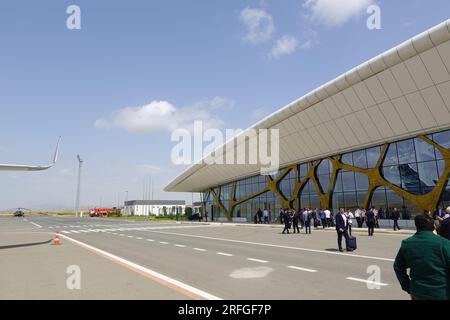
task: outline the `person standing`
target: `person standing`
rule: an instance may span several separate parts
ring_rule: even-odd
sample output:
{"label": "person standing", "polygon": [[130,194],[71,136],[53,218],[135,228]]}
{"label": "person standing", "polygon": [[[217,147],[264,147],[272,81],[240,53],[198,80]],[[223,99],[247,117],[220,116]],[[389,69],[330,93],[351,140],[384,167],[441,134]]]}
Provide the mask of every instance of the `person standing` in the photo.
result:
{"label": "person standing", "polygon": [[320,209],[319,213],[319,217],[321,221],[322,227],[324,229],[325,229],[327,225],[326,220],[326,216],[324,210]]}
{"label": "person standing", "polygon": [[371,209],[373,210],[374,216],[375,217],[374,226],[375,228],[379,228],[379,216],[378,212],[379,213],[377,209],[375,208]]}
{"label": "person standing", "polygon": [[281,208],[279,213],[280,223],[283,224],[284,222],[283,223],[284,216],[284,212],[283,208]]}
{"label": "person standing", "polygon": [[366,224],[368,228],[368,232],[369,236],[373,236],[374,232],[375,222],[375,217],[374,208],[372,208],[367,212],[366,213]]}
{"label": "person standing", "polygon": [[305,209],[303,212],[303,217],[306,234],[311,234],[311,214],[309,209]]}
{"label": "person standing", "polygon": [[362,212],[360,208],[357,208],[355,211],[354,215],[357,222],[358,228],[361,228],[362,226],[361,218],[361,214]]}
{"label": "person standing", "polygon": [[350,210],[347,210],[348,227],[348,231],[350,236],[352,236],[352,230],[354,215]]}
{"label": "person standing", "polygon": [[292,216],[293,231],[294,235],[296,232],[299,233],[300,233],[299,224],[299,214],[294,208]]}
{"label": "person standing", "polygon": [[264,224],[269,224],[269,212],[267,208],[266,208],[263,213],[264,220]]}
{"label": "person standing", "polygon": [[400,211],[396,208],[395,207],[392,213],[392,218],[394,222],[394,231],[401,230],[398,224],[398,220],[400,219]]}
{"label": "person standing", "polygon": [[402,289],[410,295],[412,300],[450,300],[450,241],[435,235],[433,232],[435,228],[434,220],[426,215],[419,215],[415,217],[415,224],[417,231],[415,235],[407,239],[403,240],[394,263],[394,270]]}
{"label": "person standing", "polygon": [[327,226],[328,227],[332,227],[331,215],[331,211],[327,208],[328,209],[324,210],[326,218]]}
{"label": "person standing", "polygon": [[449,206],[446,210],[447,213],[441,218],[444,220],[440,221],[439,234],[442,237],[448,239],[446,240],[450,240],[450,208]]}
{"label": "person standing", "polygon": [[291,219],[289,210],[285,209],[287,210],[284,210],[284,218],[283,216],[284,224],[284,228],[282,234],[285,234],[286,230],[288,235],[289,234],[290,234],[291,223]]}
{"label": "person standing", "polygon": [[258,219],[258,223],[261,224],[262,224],[262,220],[263,214],[260,208],[259,208],[257,212]]}
{"label": "person standing", "polygon": [[336,229],[338,238],[337,239],[338,244],[338,248],[340,252],[343,252],[342,245],[342,237],[346,238],[345,239],[346,245],[346,250],[349,251],[353,251],[353,250],[349,248],[349,237],[347,229],[347,218],[346,218],[344,213],[344,209],[341,208],[339,212],[336,215]]}

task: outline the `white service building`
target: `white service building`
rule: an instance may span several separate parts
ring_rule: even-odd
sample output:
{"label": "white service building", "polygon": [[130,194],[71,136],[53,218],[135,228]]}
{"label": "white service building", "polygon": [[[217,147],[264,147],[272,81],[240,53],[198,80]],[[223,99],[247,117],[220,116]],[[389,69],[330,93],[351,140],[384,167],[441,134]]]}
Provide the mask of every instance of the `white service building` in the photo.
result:
{"label": "white service building", "polygon": [[185,201],[181,200],[134,200],[125,202],[124,215],[129,216],[133,215],[140,216],[146,216],[153,215],[160,216],[169,215],[184,214],[186,206]]}

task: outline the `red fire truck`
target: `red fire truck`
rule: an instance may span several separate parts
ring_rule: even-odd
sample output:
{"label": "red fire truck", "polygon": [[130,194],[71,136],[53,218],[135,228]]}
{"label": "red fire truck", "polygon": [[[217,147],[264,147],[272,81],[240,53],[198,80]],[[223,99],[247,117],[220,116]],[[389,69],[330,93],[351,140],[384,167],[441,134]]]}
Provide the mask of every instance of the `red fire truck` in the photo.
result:
{"label": "red fire truck", "polygon": [[117,208],[113,207],[115,208],[94,208],[90,209],[90,217],[100,217],[105,216],[111,213],[115,213],[117,209]]}

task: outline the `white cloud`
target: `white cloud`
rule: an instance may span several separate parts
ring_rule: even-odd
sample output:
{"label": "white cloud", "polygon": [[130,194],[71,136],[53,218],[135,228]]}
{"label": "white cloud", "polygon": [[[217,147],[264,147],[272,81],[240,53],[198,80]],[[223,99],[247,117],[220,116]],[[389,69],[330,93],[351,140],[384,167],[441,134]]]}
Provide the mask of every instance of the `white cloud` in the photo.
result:
{"label": "white cloud", "polygon": [[289,35],[284,35],[284,36],[277,40],[271,51],[270,56],[274,58],[278,58],[283,55],[287,55],[292,54],[296,51],[298,46],[298,42],[297,38],[294,37]]}
{"label": "white cloud", "polygon": [[342,25],[352,18],[366,12],[366,10],[373,2],[373,0],[304,0],[304,7],[309,11],[307,16],[313,23],[322,24],[328,27],[332,27]]}
{"label": "white cloud", "polygon": [[267,42],[271,40],[275,31],[275,27],[273,19],[271,15],[264,10],[266,9],[260,9],[247,7],[241,11],[240,16],[240,21],[244,24],[246,28],[246,32],[242,39],[244,43],[249,43],[255,45]]}
{"label": "white cloud", "polygon": [[222,120],[210,111],[222,108],[229,108],[234,106],[234,101],[229,99],[216,97],[211,100],[203,100],[189,107],[178,108],[167,101],[153,101],[149,104],[138,107],[127,107],[112,113],[110,117],[97,119],[94,126],[100,129],[121,128],[133,133],[148,133],[162,131],[172,131],[179,128],[192,129],[194,121],[202,121],[204,129],[213,128],[222,128],[224,124]]}

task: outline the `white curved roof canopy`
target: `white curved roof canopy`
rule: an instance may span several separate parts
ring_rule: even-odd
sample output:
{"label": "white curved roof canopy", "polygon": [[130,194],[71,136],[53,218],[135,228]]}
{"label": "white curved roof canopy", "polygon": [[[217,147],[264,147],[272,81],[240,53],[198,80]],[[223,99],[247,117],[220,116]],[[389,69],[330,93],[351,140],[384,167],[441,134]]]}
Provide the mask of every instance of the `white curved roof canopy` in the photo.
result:
{"label": "white curved roof canopy", "polygon": [[[450,128],[450,19],[362,64],[304,96],[255,124],[249,129],[280,129],[280,167],[325,157],[333,154],[346,152],[417,135],[423,133]],[[261,167],[256,165],[207,165],[201,161],[183,172],[166,187],[164,191],[175,192],[199,192],[232,181],[259,174]],[[234,141],[227,142],[224,149],[235,148]]]}

